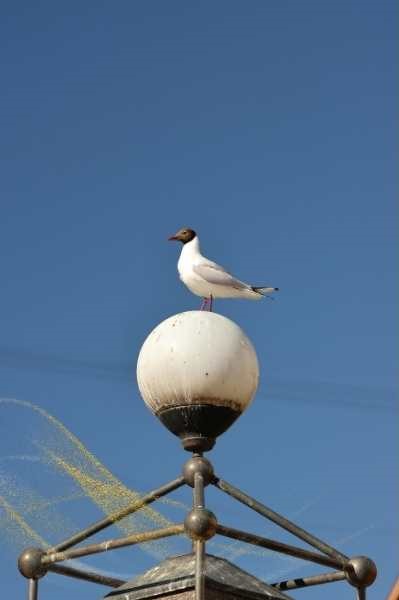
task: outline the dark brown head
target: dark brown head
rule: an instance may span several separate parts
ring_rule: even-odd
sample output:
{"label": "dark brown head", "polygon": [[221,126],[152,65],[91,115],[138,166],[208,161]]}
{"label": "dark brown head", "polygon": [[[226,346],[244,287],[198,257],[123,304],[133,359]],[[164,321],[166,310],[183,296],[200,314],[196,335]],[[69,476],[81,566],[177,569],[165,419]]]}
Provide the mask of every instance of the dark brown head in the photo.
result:
{"label": "dark brown head", "polygon": [[184,229],[180,229],[177,233],[167,239],[172,240],[180,241],[184,244],[191,241],[192,240],[196,237],[196,233],[194,230],[187,228],[182,228]]}

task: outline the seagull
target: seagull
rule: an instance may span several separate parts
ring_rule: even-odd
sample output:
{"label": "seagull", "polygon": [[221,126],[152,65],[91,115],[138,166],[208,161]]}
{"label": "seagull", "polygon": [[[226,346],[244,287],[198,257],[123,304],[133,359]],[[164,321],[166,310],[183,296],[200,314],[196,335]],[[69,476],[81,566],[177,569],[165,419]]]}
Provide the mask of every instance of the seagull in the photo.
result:
{"label": "seagull", "polygon": [[211,312],[214,298],[242,298],[254,300],[258,300],[279,289],[274,287],[258,287],[250,285],[239,280],[229,273],[220,265],[204,257],[201,253],[199,239],[195,231],[189,228],[183,228],[167,239],[182,242],[183,246],[177,266],[180,278],[192,293],[203,298],[200,310],[204,310],[208,307]]}

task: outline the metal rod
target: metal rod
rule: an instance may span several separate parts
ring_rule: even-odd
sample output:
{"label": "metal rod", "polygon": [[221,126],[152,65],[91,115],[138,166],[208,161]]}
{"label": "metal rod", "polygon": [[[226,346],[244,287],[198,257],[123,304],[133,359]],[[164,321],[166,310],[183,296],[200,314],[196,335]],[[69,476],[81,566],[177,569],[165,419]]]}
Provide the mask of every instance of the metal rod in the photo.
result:
{"label": "metal rod", "polygon": [[59,574],[78,579],[87,581],[114,588],[120,587],[122,585],[126,583],[126,581],[97,573],[63,565],[55,564],[51,564],[48,568],[49,571]]}
{"label": "metal rod", "polygon": [[217,478],[213,483],[217,487],[234,498],[291,533],[330,557],[339,561],[339,566],[344,566],[349,559],[347,556],[306,531],[287,519],[249,496],[237,488],[227,482]]}
{"label": "metal rod", "polygon": [[205,504],[204,489],[204,478],[200,473],[196,472],[194,476],[193,504],[194,508],[204,508]]}
{"label": "metal rod", "polygon": [[205,549],[205,543],[201,540],[196,540],[195,545],[195,600],[204,600],[205,596],[205,582],[204,571]]}
{"label": "metal rod", "polygon": [[141,508],[151,503],[161,497],[182,486],[185,482],[183,477],[180,477],[148,493],[127,507],[108,516],[101,520],[94,523],[85,529],[78,532],[66,540],[48,549],[47,553],[53,553],[65,550],[73,546],[86,539],[94,534],[119,521],[123,518],[135,512]]}
{"label": "metal rod", "polygon": [[180,524],[164,528],[136,534],[132,534],[123,538],[114,539],[62,552],[57,552],[45,555],[42,559],[42,564],[46,565],[56,562],[60,562],[74,558],[99,553],[118,548],[145,542],[183,533],[184,533],[184,525]]}
{"label": "metal rod", "polygon": [[342,571],[338,571],[334,572],[328,573],[323,574],[290,580],[274,583],[270,585],[280,590],[288,590],[312,586],[324,584],[338,581],[342,581],[346,579],[345,573]]}
{"label": "metal rod", "polygon": [[33,578],[28,580],[28,600],[37,600],[38,596],[38,580]]}
{"label": "metal rod", "polygon": [[356,593],[356,600],[366,600],[366,588],[357,588]]}
{"label": "metal rod", "polygon": [[329,567],[338,568],[342,566],[341,561],[336,560],[321,554],[313,552],[270,539],[262,537],[246,532],[238,530],[218,524],[217,529],[217,533],[229,538],[238,540],[285,554],[301,559],[306,560]]}

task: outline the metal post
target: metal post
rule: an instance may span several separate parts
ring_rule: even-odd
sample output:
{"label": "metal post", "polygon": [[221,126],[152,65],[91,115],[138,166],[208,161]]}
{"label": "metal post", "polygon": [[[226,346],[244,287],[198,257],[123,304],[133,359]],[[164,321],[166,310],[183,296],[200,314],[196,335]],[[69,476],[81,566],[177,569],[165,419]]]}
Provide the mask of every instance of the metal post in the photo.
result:
{"label": "metal post", "polygon": [[205,545],[204,541],[200,540],[196,540],[195,545],[195,600],[204,600],[205,596],[204,579],[204,572],[205,550]]}
{"label": "metal post", "polygon": [[33,578],[28,580],[28,600],[37,600],[38,598],[38,580]]}
{"label": "metal post", "polygon": [[[204,581],[205,543],[204,540],[195,540],[195,600],[204,600],[205,596]],[[204,479],[201,473],[197,472],[194,475],[193,504],[193,509],[204,508],[205,504],[204,489]]]}
{"label": "metal post", "polygon": [[65,550],[75,545],[107,527],[119,521],[123,518],[135,512],[146,505],[151,503],[159,498],[184,485],[185,481],[183,477],[180,477],[148,493],[129,506],[91,525],[85,529],[78,532],[66,540],[48,549],[47,553],[53,553]]}
{"label": "metal post", "polygon": [[366,600],[366,588],[357,588],[356,593],[356,600]]}
{"label": "metal post", "polygon": [[316,537],[306,531],[273,510],[262,504],[232,485],[227,482],[220,479],[216,478],[214,485],[237,500],[278,525],[330,557],[338,561],[340,566],[344,566],[349,559],[348,557]]}
{"label": "metal post", "polygon": [[193,500],[193,504],[194,508],[204,508],[205,504],[204,493],[204,479],[201,473],[196,472],[194,476],[194,483]]}

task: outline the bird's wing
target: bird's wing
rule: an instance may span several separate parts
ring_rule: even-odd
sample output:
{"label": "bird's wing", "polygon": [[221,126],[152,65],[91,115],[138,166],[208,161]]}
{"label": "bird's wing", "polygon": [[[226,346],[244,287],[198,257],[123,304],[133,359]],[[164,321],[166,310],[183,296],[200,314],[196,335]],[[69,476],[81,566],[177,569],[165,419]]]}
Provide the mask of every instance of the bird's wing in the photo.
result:
{"label": "bird's wing", "polygon": [[193,265],[193,271],[202,278],[211,284],[227,286],[237,289],[248,289],[248,285],[240,281],[235,278],[221,267],[215,263],[208,261],[210,262]]}

